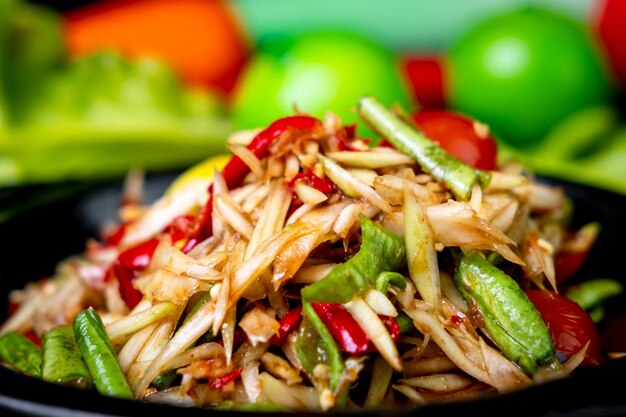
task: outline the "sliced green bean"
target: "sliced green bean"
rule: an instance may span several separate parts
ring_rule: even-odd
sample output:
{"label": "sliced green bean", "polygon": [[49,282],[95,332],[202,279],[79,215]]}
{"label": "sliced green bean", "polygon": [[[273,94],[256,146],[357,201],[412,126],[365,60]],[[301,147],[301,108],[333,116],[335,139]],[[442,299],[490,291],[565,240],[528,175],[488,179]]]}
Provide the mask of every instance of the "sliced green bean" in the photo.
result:
{"label": "sliced green bean", "polygon": [[91,388],[93,384],[93,380],[78,348],[72,327],[63,324],[44,333],[42,343],[42,378],[47,381],[67,385],[75,386],[81,388]]}
{"label": "sliced green bean", "polygon": [[489,183],[491,176],[488,172],[479,170],[465,164],[451,155],[433,141],[429,139],[415,127],[410,125],[385,107],[373,97],[363,97],[358,104],[357,110],[359,115],[371,128],[390,142],[400,151],[414,158],[423,170],[441,181],[459,198],[463,200],[469,199],[472,188],[476,183],[484,187]]}
{"label": "sliced green bean", "polygon": [[80,312],[74,319],[73,328],[78,347],[93,378],[97,391],[101,394],[116,397],[130,399],[134,398],[131,390],[120,367],[115,353],[101,318],[95,310],[91,307]]}
{"label": "sliced green bean", "polygon": [[538,365],[558,366],[558,361],[550,333],[540,314],[524,293],[515,280],[493,265],[477,252],[472,252],[461,259],[455,274],[455,284],[470,305],[475,305],[482,315],[485,329],[489,337],[500,349],[506,357],[515,362],[525,371],[532,375],[537,369]]}
{"label": "sliced green bean", "polygon": [[9,332],[0,337],[0,360],[17,370],[31,376],[41,377],[41,349],[24,335],[17,332]]}

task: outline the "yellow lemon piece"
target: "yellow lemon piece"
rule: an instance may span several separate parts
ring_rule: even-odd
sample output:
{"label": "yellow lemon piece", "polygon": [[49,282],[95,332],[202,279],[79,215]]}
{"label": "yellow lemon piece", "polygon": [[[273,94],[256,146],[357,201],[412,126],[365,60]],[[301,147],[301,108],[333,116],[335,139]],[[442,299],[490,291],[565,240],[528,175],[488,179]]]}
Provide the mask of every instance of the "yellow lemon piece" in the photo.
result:
{"label": "yellow lemon piece", "polygon": [[199,179],[205,179],[209,180],[213,178],[215,170],[221,170],[233,156],[229,154],[220,154],[211,157],[190,167],[177,177],[167,189],[166,194],[170,194],[192,181]]}

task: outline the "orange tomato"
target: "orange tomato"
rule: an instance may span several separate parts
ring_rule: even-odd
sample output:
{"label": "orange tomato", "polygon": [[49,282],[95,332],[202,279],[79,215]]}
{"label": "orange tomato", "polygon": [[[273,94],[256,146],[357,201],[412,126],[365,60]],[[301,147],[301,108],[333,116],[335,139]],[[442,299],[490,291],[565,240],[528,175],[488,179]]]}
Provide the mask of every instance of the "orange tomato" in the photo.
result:
{"label": "orange tomato", "polygon": [[234,11],[230,8],[225,0],[118,0],[92,4],[67,12],[65,16],[65,39],[70,56],[77,57],[103,49],[116,49],[129,57],[151,56],[161,58],[170,64],[186,83],[203,87],[216,88],[224,92],[229,92],[250,52],[251,48]]}

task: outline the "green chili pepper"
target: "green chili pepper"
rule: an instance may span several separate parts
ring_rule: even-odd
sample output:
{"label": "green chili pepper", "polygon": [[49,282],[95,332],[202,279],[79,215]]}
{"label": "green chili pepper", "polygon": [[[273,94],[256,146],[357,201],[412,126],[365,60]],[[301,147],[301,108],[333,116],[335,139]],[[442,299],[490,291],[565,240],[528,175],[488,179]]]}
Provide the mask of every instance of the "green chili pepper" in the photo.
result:
{"label": "green chili pepper", "polygon": [[594,322],[599,322],[604,316],[604,309],[602,303],[608,299],[622,293],[623,289],[621,283],[615,280],[606,278],[600,278],[581,282],[569,288],[565,294],[570,299],[574,301],[590,313]]}
{"label": "green chili pepper", "polygon": [[379,276],[382,272],[397,271],[406,263],[404,240],[371,220],[364,215],[360,215],[362,242],[359,252],[346,262],[336,267],[325,277],[321,280],[304,288],[301,293],[303,301],[311,302],[346,303],[353,299],[355,294],[362,295],[370,289],[376,287]]}
{"label": "green chili pepper", "polygon": [[81,388],[89,388],[93,385],[93,380],[77,346],[72,328],[67,325],[62,325],[54,328],[44,333],[42,341],[42,363],[41,367],[43,379],[50,382],[75,386]]}
{"label": "green chili pepper", "polygon": [[78,347],[94,380],[97,391],[101,394],[119,398],[134,399],[133,394],[118,363],[117,358],[101,318],[95,310],[91,307],[80,312],[73,321],[73,329]]}
{"label": "green chili pepper", "polygon": [[28,375],[37,377],[41,377],[41,349],[25,336],[23,334],[15,332],[9,332],[0,337],[0,360],[12,367]]}
{"label": "green chili pepper", "polygon": [[477,183],[484,187],[489,183],[491,176],[488,172],[482,171],[465,164],[448,153],[418,130],[397,116],[372,97],[364,97],[359,102],[357,110],[361,118],[378,133],[389,141],[400,151],[413,157],[425,172],[429,173],[442,182],[460,199],[467,200],[470,196],[472,187]]}
{"label": "green chili pepper", "polygon": [[483,256],[476,252],[472,252],[461,259],[455,274],[455,284],[468,303],[475,305],[483,317],[485,329],[490,339],[494,342],[507,358],[515,362],[525,371],[532,375],[536,370],[538,365],[558,366],[558,362],[550,333],[540,314],[526,296],[515,280],[487,261]]}
{"label": "green chili pepper", "polygon": [[310,303],[303,303],[303,318],[298,337],[296,341],[296,352],[305,370],[312,376],[314,368],[319,364],[327,364],[330,369],[330,387],[334,392],[339,386],[341,376],[345,368],[345,365],[338,348],[332,336],[313,308]]}

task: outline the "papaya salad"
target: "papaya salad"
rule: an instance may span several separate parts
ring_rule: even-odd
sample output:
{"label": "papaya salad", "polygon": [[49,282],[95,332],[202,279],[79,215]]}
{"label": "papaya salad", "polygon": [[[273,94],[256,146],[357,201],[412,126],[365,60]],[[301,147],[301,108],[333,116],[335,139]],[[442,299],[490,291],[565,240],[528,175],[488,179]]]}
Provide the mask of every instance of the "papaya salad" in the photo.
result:
{"label": "papaya salad", "polygon": [[[419,121],[370,97],[363,97],[355,106],[360,119],[380,136],[376,139],[358,137],[356,125],[346,125],[330,112],[323,120],[300,112],[275,121],[263,130],[239,132],[228,141],[232,154],[208,175],[180,177],[157,201],[145,205],[138,196],[142,178],[129,176],[118,225],[103,227],[102,236],[90,238],[83,252],[61,260],[52,275],[10,293],[12,312],[0,328],[0,359],[5,366],[46,381],[94,391],[107,396],[188,407],[246,410],[295,410],[320,411],[425,404],[504,393],[570,375],[580,367],[600,365],[605,359],[591,314],[564,290],[562,257],[588,253],[598,235],[599,223],[590,223],[574,230],[570,223],[572,208],[561,187],[540,182],[515,162],[497,163],[495,143],[487,127],[473,120],[468,125],[487,151],[473,156],[435,140],[441,127],[435,116]],[[621,290],[616,282],[605,282],[605,294]]]}

